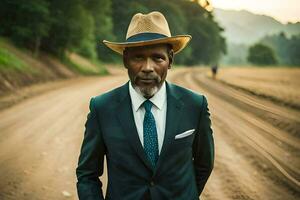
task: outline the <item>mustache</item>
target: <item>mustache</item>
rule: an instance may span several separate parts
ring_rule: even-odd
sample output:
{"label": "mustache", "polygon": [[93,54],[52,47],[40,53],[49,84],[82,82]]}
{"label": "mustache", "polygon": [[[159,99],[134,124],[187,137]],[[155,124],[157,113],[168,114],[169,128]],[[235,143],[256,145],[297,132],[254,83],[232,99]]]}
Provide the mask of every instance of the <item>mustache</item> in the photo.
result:
{"label": "mustache", "polygon": [[152,79],[156,81],[156,82],[160,82],[161,80],[160,76],[159,76],[155,74],[139,74],[135,77],[135,81],[139,79]]}

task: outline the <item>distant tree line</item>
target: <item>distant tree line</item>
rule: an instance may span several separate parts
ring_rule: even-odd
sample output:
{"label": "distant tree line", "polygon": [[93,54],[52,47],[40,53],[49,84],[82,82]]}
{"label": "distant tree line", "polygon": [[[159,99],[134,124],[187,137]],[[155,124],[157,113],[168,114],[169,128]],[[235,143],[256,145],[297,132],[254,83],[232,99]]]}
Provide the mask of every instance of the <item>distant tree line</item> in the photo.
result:
{"label": "distant tree line", "polygon": [[86,57],[95,59],[99,59],[106,62],[112,62],[119,58],[114,53],[103,45],[101,41],[104,39],[114,41],[124,41],[128,25],[131,18],[136,12],[148,13],[154,10],[160,11],[166,16],[173,35],[178,34],[191,34],[193,38],[188,48],[183,51],[176,61],[176,63],[189,65],[200,64],[210,64],[217,63],[220,58],[226,51],[226,45],[225,40],[221,35],[223,30],[215,21],[212,13],[199,5],[198,1],[180,0],[170,0],[168,1],[156,0],[71,0],[0,0],[0,35],[9,38],[18,45],[32,50],[36,55],[41,51],[45,51],[60,57],[64,57],[67,51],[77,52]]}
{"label": "distant tree line", "polygon": [[300,66],[300,34],[296,35],[292,35],[291,37],[287,37],[283,32],[278,34],[265,36],[257,43],[253,45],[248,48],[248,52],[247,61],[254,64],[259,65],[275,65],[296,66]]}
{"label": "distant tree line", "polygon": [[282,33],[268,36],[266,36],[259,41],[258,43],[253,45],[254,46],[249,47],[247,60],[251,63],[259,65],[274,65],[274,64],[290,66],[300,66],[300,34],[292,36],[288,38],[282,31]]}
{"label": "distant tree line", "polygon": [[261,39],[260,43],[269,47],[273,50],[277,60],[278,60],[278,64],[283,65],[300,66],[300,34],[291,36],[292,37],[287,37],[282,31],[282,33],[275,35],[267,36],[262,39]]}

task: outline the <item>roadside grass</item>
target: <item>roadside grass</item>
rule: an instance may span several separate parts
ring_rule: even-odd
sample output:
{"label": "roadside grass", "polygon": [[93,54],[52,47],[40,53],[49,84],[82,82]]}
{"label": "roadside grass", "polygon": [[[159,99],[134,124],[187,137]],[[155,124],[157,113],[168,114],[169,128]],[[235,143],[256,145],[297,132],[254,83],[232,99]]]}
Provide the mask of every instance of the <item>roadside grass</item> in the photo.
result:
{"label": "roadside grass", "polygon": [[77,54],[71,53],[72,54],[68,54],[68,56],[63,59],[63,63],[67,66],[72,70],[83,75],[106,75],[108,74],[108,70],[103,66],[103,64],[96,60],[90,60],[83,57]]}
{"label": "roadside grass", "polygon": [[0,48],[0,70],[9,70],[21,72],[25,72],[30,71],[30,67],[27,66],[25,62],[24,62],[15,55],[6,49],[1,47]]}
{"label": "roadside grass", "polygon": [[[5,72],[14,72],[28,74],[37,74],[38,72],[37,70],[30,66],[30,64],[23,60],[13,51],[5,47],[12,45],[11,43],[4,38],[0,38],[0,71]],[[19,49],[22,51],[23,51],[23,49]],[[25,53],[26,53],[25,49],[24,52]]]}
{"label": "roadside grass", "polygon": [[64,78],[70,78],[78,76],[76,75],[91,76],[99,76],[108,74],[107,70],[102,63],[95,60],[91,60],[75,54],[75,59],[71,59],[67,57],[63,59],[57,57],[53,57],[45,52],[41,52],[40,56],[33,56],[32,52],[24,48],[17,47],[7,38],[0,37],[0,97],[7,95],[20,95],[15,92],[24,87],[40,83],[45,83],[51,81],[55,81]]}
{"label": "roadside grass", "polygon": [[[5,38],[0,37],[0,71],[5,72],[15,72],[25,74],[34,74],[39,73],[37,69],[21,57],[13,50],[14,45],[8,40]],[[94,60],[90,60],[76,54],[76,55],[72,57],[68,56],[64,59],[60,61],[67,66],[66,67],[79,74],[86,75],[104,75],[108,74],[108,72],[101,62]],[[16,51],[20,51],[26,54],[28,53],[26,49],[17,48]],[[29,57],[32,56],[28,54]],[[13,47],[13,48],[8,48],[9,47]]]}

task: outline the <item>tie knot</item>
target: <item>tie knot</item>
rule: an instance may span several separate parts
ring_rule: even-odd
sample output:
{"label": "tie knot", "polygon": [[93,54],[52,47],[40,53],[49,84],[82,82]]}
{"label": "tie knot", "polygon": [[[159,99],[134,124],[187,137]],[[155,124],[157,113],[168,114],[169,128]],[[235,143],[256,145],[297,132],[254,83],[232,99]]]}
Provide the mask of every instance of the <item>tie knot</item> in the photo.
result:
{"label": "tie knot", "polygon": [[146,111],[146,112],[150,112],[153,105],[153,104],[150,100],[146,100],[143,104]]}

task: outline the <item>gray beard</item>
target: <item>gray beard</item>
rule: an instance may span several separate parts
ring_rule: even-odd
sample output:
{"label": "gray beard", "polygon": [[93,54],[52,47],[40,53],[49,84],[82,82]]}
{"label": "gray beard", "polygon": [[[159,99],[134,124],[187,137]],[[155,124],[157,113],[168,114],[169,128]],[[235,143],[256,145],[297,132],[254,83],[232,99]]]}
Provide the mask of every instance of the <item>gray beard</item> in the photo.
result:
{"label": "gray beard", "polygon": [[147,99],[152,97],[153,96],[158,92],[159,88],[157,86],[150,88],[140,88],[139,86],[133,85],[134,89],[140,94],[146,98],[147,98]]}

